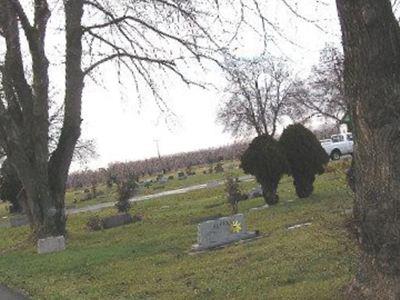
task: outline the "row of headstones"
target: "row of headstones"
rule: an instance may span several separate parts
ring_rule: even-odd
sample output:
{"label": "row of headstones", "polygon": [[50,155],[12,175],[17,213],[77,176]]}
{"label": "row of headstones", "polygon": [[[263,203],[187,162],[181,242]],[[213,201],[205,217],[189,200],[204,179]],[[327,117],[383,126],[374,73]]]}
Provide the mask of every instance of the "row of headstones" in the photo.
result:
{"label": "row of headstones", "polygon": [[[243,213],[229,217],[225,217],[215,220],[209,220],[199,224],[198,227],[198,233],[197,244],[193,246],[193,251],[199,251],[217,247],[241,240],[252,238],[257,236],[258,232],[248,232]],[[66,244],[64,236],[58,236],[39,239],[37,243],[37,252],[40,254],[59,252],[65,250]],[[118,215],[105,218],[104,223],[105,224],[104,229],[106,229],[128,224],[133,222],[133,218],[128,218],[124,215]],[[10,218],[10,227],[16,227],[25,226],[29,224],[28,219],[24,216],[18,216]]]}
{"label": "row of headstones", "polygon": [[[56,252],[64,251],[66,245],[64,236],[59,236],[55,237],[51,237],[39,239],[37,243],[37,253],[41,254]],[[130,224],[134,222],[142,221],[142,218],[139,216],[133,216],[129,214],[120,214],[118,215],[106,217],[102,219],[102,229],[108,229],[125,225]],[[25,215],[20,215],[16,216],[9,217],[9,222],[3,223],[4,227],[20,227],[29,225],[29,218]]]}
{"label": "row of headstones", "polygon": [[[195,251],[201,251],[218,247],[233,243],[238,241],[250,239],[259,236],[259,231],[250,232],[248,231],[244,216],[243,214],[236,214],[238,215],[220,218],[216,220],[209,220],[199,224],[198,227],[198,233],[197,244],[193,245],[192,250]],[[37,245],[37,250],[39,254],[43,254],[64,251],[66,245],[64,236],[59,236],[57,237],[50,237],[43,239],[39,239]],[[116,223],[116,220],[112,221]]]}
{"label": "row of headstones", "polygon": [[[197,240],[197,244],[192,246],[192,251],[201,251],[213,249],[234,243],[239,241],[250,240],[259,237],[260,235],[259,231],[248,231],[244,215],[242,214],[238,214],[232,216],[220,218],[215,220],[210,220],[203,222],[198,225]],[[51,237],[44,239],[40,239],[38,242],[38,253],[42,254],[63,251],[65,248],[65,239],[62,235],[58,237]],[[308,222],[306,223],[292,225],[287,228],[289,230],[309,226],[312,224]]]}

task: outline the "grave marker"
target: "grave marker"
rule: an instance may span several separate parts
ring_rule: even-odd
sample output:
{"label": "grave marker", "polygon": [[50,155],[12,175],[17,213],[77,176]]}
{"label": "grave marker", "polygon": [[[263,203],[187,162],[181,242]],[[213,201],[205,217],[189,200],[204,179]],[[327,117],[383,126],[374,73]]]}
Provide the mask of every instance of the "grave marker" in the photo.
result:
{"label": "grave marker", "polygon": [[59,236],[57,237],[50,237],[43,239],[39,239],[37,245],[38,253],[41,254],[51,253],[55,252],[59,252],[65,250],[65,240],[64,236]]}
{"label": "grave marker", "polygon": [[13,227],[20,227],[22,226],[29,225],[29,220],[27,216],[25,215],[17,215],[19,216],[14,216],[10,217],[10,226]]}
{"label": "grave marker", "polygon": [[199,251],[214,248],[241,240],[253,238],[258,236],[258,232],[248,232],[247,228],[243,214],[238,214],[233,216],[220,218],[215,220],[211,220],[198,224],[198,244],[193,245],[192,250]]}

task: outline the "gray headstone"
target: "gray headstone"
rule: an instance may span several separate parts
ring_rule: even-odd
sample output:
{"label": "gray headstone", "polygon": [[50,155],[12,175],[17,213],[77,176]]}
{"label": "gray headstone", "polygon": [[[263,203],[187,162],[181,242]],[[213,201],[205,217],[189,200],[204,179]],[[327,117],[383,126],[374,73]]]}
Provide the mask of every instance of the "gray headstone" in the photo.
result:
{"label": "gray headstone", "polygon": [[161,178],[157,181],[161,184],[166,184],[168,182],[168,178],[164,177]]}
{"label": "gray headstone", "polygon": [[29,225],[29,220],[27,216],[25,215],[20,215],[18,216],[14,216],[10,217],[10,223],[11,227],[19,227]]}
{"label": "gray headstone", "polygon": [[118,215],[107,217],[103,219],[102,218],[103,228],[106,229],[112,228],[116,227],[132,223],[133,222],[133,218],[132,215],[128,214],[122,214]]}
{"label": "gray headstone", "polygon": [[260,207],[251,208],[250,211],[255,211],[267,209],[270,207],[268,206],[270,205],[266,204]]}
{"label": "gray headstone", "polygon": [[65,240],[64,236],[59,236],[57,237],[51,237],[43,239],[39,239],[37,245],[37,249],[39,254],[44,254],[48,253],[59,252],[65,250]]}
{"label": "gray headstone", "polygon": [[207,188],[215,188],[219,186],[219,182],[217,181],[211,181],[207,183]]}
{"label": "gray headstone", "polygon": [[193,246],[193,250],[203,250],[213,248],[227,244],[244,239],[252,238],[257,236],[256,232],[248,232],[247,228],[243,214],[238,214],[233,216],[220,218],[215,220],[211,220],[198,224],[198,244]]}
{"label": "gray headstone", "polygon": [[296,229],[309,226],[313,224],[311,223],[303,223],[301,224],[296,224],[288,227],[287,229],[290,230]]}
{"label": "gray headstone", "polygon": [[263,196],[263,192],[261,187],[255,187],[257,188],[253,188],[248,194],[248,198],[251,199],[259,197],[262,197]]}

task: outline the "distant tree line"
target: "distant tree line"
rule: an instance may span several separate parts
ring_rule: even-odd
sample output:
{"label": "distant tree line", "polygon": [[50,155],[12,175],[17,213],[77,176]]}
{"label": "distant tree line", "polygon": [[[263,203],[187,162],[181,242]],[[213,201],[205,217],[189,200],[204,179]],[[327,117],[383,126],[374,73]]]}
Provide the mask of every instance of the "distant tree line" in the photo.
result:
{"label": "distant tree line", "polygon": [[231,145],[189,152],[175,154],[141,160],[129,162],[121,162],[111,163],[107,168],[103,168],[96,170],[87,170],[71,173],[68,178],[67,185],[70,188],[74,188],[86,186],[90,186],[94,184],[104,183],[125,180],[127,175],[133,172],[136,176],[141,177],[149,175],[154,175],[187,168],[198,165],[214,164],[222,160],[226,160],[239,159],[241,155],[247,147],[247,143],[236,143]]}

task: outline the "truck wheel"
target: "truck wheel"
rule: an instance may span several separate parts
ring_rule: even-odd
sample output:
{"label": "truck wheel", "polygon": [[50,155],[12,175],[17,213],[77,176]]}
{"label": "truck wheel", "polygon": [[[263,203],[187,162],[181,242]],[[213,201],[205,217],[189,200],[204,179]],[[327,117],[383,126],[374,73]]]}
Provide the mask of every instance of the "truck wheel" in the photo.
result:
{"label": "truck wheel", "polygon": [[333,150],[330,156],[332,160],[339,160],[341,156],[341,154],[340,150],[336,149],[334,150]]}

